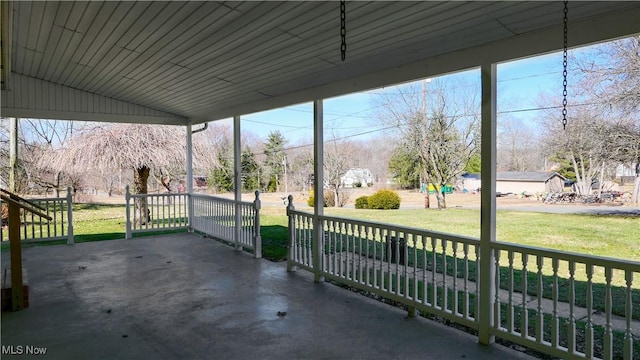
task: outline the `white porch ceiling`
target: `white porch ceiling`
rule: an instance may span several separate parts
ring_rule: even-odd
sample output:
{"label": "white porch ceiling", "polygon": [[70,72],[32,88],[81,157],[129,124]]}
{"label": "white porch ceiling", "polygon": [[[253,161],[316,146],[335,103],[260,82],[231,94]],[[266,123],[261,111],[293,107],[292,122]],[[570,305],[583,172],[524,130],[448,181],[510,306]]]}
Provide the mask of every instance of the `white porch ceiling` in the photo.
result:
{"label": "white porch ceiling", "polygon": [[[483,62],[498,62],[557,50],[562,47],[562,2],[516,1],[484,2],[441,1],[347,2],[347,61],[340,60],[340,3],[335,1],[269,2],[128,2],[55,2],[3,1],[2,36],[2,116],[31,117],[174,124],[198,123],[371,88],[478,66]],[[640,33],[640,2],[571,2],[569,6],[569,38],[571,47]]]}

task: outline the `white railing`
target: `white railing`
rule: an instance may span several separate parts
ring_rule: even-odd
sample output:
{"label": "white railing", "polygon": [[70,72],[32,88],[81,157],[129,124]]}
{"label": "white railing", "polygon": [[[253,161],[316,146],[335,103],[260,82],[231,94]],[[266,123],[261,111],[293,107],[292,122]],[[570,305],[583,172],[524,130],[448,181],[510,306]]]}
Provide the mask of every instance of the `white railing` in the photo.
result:
{"label": "white railing", "polygon": [[[66,197],[52,198],[29,198],[28,201],[38,206],[42,212],[52,218],[50,221],[26,211],[22,211],[20,216],[21,222],[20,235],[22,242],[33,242],[52,241],[66,239],[68,244],[74,244],[73,223],[73,211],[72,188],[67,188],[67,193]],[[0,227],[0,239],[4,241],[8,240],[8,232],[4,227]]]}
{"label": "white railing", "polygon": [[233,200],[209,195],[195,194],[191,195],[192,208],[191,227],[194,230],[218,239],[233,243],[238,248],[252,249],[256,258],[262,257],[262,242],[260,232],[260,210],[261,204],[258,191],[255,191],[255,202],[239,202],[237,203]]}
{"label": "white railing", "polygon": [[188,194],[184,193],[148,194],[131,194],[127,185],[125,194],[126,216],[126,238],[131,238],[133,233],[139,232],[162,231],[170,230],[187,229],[189,225],[188,220]]}
{"label": "white railing", "polygon": [[497,269],[494,284],[497,294],[494,300],[494,318],[493,331],[496,336],[560,357],[582,358],[625,359],[640,358],[640,281],[634,282],[640,272],[640,263],[636,262],[551,250],[500,242],[492,244]]}
{"label": "white railing", "polygon": [[[490,300],[494,313],[489,332],[506,340],[563,358],[639,359],[640,352],[640,282],[634,281],[640,271],[640,263],[497,242],[491,244],[495,259],[495,277],[492,283],[484,286],[479,283],[481,269],[479,260],[481,243],[478,239],[394,225],[328,216],[319,216],[299,211],[290,203],[288,207],[289,227],[288,270],[299,268],[313,272],[317,279],[324,277],[403,304],[408,307],[410,317],[418,309],[476,330],[482,326],[477,317],[481,297],[495,294]],[[321,228],[316,242],[315,224]]]}

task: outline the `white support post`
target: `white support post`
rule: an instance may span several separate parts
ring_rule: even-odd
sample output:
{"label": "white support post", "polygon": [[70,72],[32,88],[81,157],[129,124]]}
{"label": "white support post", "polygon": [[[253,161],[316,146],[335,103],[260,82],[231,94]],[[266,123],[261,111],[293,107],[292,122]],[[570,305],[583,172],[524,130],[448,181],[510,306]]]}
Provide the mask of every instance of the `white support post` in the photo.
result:
{"label": "white support post", "polygon": [[125,188],[125,198],[126,216],[125,235],[125,239],[131,239],[132,235],[131,221],[130,206],[130,202],[131,196],[129,186],[128,184]]}
{"label": "white support post", "polygon": [[72,188],[67,186],[66,202],[67,202],[67,221],[68,226],[67,237],[67,245],[74,245],[74,239],[73,216],[73,205]]}
{"label": "white support post", "polygon": [[189,123],[186,127],[186,186],[187,192],[188,214],[188,231],[193,233],[193,200],[191,195],[193,194],[193,156],[192,135],[192,127]]}
{"label": "white support post", "polygon": [[322,223],[320,216],[324,215],[324,202],[323,195],[324,191],[323,182],[324,143],[323,128],[323,100],[315,100],[314,103],[314,195],[314,219],[313,256],[314,278],[314,282],[320,282],[324,280],[322,273],[322,252],[324,239],[324,235]]}
{"label": "white support post", "polygon": [[493,343],[495,339],[491,330],[494,320],[495,287],[494,283],[496,268],[492,247],[492,243],[496,241],[496,140],[497,117],[496,84],[497,68],[496,64],[482,64],[481,69],[482,98],[481,115],[481,225],[480,250],[480,267],[479,308],[476,314],[479,324],[479,343],[486,345]]}
{"label": "white support post", "polygon": [[240,116],[234,116],[233,120],[234,136],[234,197],[235,201],[234,206],[235,215],[234,242],[236,251],[242,249],[240,242],[242,226],[242,216],[240,203],[242,194],[242,184],[241,173],[242,169],[241,158],[241,126],[240,122],[241,120]]}
{"label": "white support post", "polygon": [[256,190],[255,193],[254,208],[255,212],[254,223],[254,232],[253,236],[254,254],[254,258],[262,258],[262,243],[260,229],[260,217],[261,201],[259,197],[259,190]]}
{"label": "white support post", "polygon": [[293,250],[295,246],[295,235],[296,231],[295,226],[296,226],[294,216],[290,213],[296,209],[293,203],[293,196],[289,194],[288,199],[288,203],[286,212],[288,219],[288,235],[287,258],[287,271],[291,272],[297,270],[293,263]]}

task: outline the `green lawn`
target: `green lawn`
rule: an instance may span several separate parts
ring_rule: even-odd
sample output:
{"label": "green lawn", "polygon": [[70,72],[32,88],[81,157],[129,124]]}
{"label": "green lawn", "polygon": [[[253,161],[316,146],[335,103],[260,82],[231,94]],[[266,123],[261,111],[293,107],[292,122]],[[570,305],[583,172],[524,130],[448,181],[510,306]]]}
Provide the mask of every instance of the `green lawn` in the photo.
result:
{"label": "green lawn", "polygon": [[[640,261],[640,241],[638,241],[639,217],[604,215],[572,215],[526,212],[498,211],[497,228],[497,238],[502,241],[567,251]],[[425,210],[421,209],[397,210],[361,210],[338,208],[328,208],[324,211],[329,215],[402,225],[474,237],[480,237],[480,210],[470,209]],[[77,242],[123,238],[125,230],[125,205],[74,204],[74,232]],[[275,208],[265,207],[261,213],[261,230],[265,257],[274,260],[282,260],[286,257],[287,219],[284,208]]]}

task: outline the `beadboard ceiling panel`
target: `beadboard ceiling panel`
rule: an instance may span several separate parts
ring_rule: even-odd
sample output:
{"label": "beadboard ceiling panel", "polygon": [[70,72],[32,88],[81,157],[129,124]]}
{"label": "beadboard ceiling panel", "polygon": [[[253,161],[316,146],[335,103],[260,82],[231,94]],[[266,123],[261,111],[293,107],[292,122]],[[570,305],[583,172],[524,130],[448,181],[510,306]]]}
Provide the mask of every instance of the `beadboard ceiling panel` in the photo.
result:
{"label": "beadboard ceiling panel", "polygon": [[[31,107],[41,116],[67,114],[75,119],[96,117],[124,122],[130,113],[121,109],[147,109],[134,114],[131,122],[196,123],[327,97],[478,66],[482,62],[498,62],[558,50],[562,47],[562,2],[556,1],[370,1],[347,1],[347,54],[344,63],[340,58],[340,3],[336,1],[235,2],[195,1],[138,2],[86,1],[16,1],[3,3],[3,12],[9,11],[12,16],[2,23],[3,52],[10,51],[10,57],[3,55],[3,99],[10,99],[11,104],[2,103],[3,114],[21,114]],[[569,42],[572,47],[640,33],[640,2],[584,2],[570,1],[569,6]],[[63,88],[62,94],[73,94],[73,103],[51,94]],[[85,97],[101,107],[76,106]],[[107,109],[111,103],[121,110]],[[21,80],[12,83],[13,75]]]}

